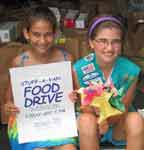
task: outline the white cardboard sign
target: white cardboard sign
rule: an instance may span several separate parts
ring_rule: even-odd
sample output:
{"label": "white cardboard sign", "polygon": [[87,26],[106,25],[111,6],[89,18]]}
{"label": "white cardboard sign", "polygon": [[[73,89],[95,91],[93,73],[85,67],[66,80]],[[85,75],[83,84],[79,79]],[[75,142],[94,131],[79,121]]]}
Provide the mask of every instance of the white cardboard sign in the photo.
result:
{"label": "white cardboard sign", "polygon": [[68,94],[72,89],[71,63],[67,61],[56,63],[28,66],[13,68],[10,69],[10,74],[13,94],[15,105],[20,108],[20,112],[17,116],[17,123],[19,138],[19,143],[23,143],[35,141],[39,141],[43,140],[60,138],[71,137],[77,136],[76,117],[75,119],[74,105],[69,99]]}

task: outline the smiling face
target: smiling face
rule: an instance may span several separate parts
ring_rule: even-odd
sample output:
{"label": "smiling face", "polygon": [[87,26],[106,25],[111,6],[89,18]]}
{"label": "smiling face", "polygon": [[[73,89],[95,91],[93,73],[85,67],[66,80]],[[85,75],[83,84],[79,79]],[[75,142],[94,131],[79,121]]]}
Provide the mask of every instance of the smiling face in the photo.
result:
{"label": "smiling face", "polygon": [[30,28],[28,29],[30,30],[24,29],[24,34],[25,38],[29,41],[34,52],[38,54],[39,55],[43,55],[47,53],[49,48],[50,48],[53,43],[54,37],[54,33],[52,25],[49,21],[41,20],[38,21],[38,20],[32,23]]}
{"label": "smiling face", "polygon": [[90,39],[89,42],[91,48],[95,51],[97,58],[98,63],[101,64],[113,64],[117,57],[121,54],[122,42],[122,31],[120,29],[112,27],[110,28],[105,28],[107,27],[100,29],[97,33],[94,39]]}

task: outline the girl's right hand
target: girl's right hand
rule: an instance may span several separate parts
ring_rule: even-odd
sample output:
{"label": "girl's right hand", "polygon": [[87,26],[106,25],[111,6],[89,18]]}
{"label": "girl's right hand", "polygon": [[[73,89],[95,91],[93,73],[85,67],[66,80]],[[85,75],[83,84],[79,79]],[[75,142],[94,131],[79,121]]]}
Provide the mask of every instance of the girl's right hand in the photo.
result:
{"label": "girl's right hand", "polygon": [[15,103],[9,102],[5,104],[5,112],[8,114],[13,115],[17,115],[15,114],[19,113],[19,111],[18,107],[17,107],[13,104]]}
{"label": "girl's right hand", "polygon": [[79,102],[80,100],[80,94],[75,90],[76,91],[72,91],[69,95],[70,100],[75,103],[75,102]]}

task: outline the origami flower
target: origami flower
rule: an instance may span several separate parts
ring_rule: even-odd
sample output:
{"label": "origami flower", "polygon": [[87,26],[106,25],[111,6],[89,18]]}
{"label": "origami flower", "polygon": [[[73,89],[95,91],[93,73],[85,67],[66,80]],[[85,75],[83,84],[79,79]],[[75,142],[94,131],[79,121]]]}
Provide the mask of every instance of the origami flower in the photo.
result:
{"label": "origami flower", "polygon": [[[122,104],[120,97],[121,99],[121,92],[123,91],[117,91],[117,90],[114,86],[112,82],[108,81],[106,84],[100,83],[89,83],[91,84],[87,87],[85,88],[81,88],[77,91],[81,94],[81,105],[84,106],[91,106],[98,107],[100,110],[100,114],[98,122],[100,123],[106,119],[111,116],[122,114],[123,111],[125,111],[125,107],[123,103]],[[117,107],[121,106],[119,107],[122,109],[117,109],[115,106],[115,102]],[[111,99],[112,105],[110,102]],[[117,99],[112,99],[115,98]]]}

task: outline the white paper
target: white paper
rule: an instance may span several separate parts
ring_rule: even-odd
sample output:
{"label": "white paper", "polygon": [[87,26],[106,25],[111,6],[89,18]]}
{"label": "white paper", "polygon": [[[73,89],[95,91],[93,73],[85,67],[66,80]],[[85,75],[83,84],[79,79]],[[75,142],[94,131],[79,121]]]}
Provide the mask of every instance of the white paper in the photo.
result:
{"label": "white paper", "polygon": [[68,94],[72,89],[71,65],[70,61],[63,61],[65,62],[54,63],[50,64],[36,65],[24,67],[10,68],[10,74],[13,94],[15,105],[20,108],[20,112],[17,116],[17,122],[19,138],[19,143],[24,143],[28,142],[45,140],[50,139],[57,138],[72,137],[77,136],[76,117],[75,119],[74,105],[69,99]]}

